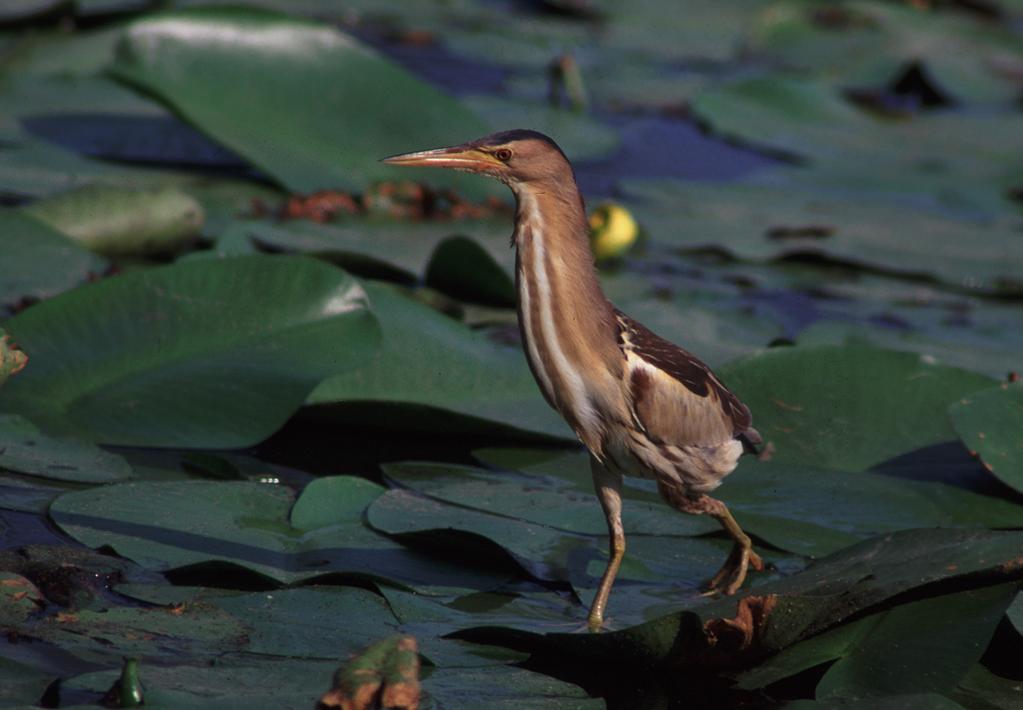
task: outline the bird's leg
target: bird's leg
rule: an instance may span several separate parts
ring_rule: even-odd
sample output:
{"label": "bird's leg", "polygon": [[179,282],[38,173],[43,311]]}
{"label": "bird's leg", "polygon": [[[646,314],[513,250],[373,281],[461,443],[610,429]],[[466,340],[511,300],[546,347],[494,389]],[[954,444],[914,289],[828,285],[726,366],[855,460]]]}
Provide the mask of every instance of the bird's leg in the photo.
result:
{"label": "bird's leg", "polygon": [[603,625],[604,613],[610,592],[625,552],[625,538],[621,518],[622,505],[620,492],[622,481],[620,474],[607,470],[599,461],[591,457],[591,468],[595,490],[605,514],[609,532],[610,547],[609,552],[610,558],[588,616],[588,626],[591,631],[599,631]]}
{"label": "bird's leg", "polygon": [[727,595],[735,594],[744,582],[749,568],[759,571],[764,570],[764,563],[758,554],[752,550],[752,542],[737,523],[724,503],[705,494],[693,496],[686,495],[659,482],[659,489],[662,496],[677,510],[691,514],[708,514],[716,518],[734,542],[733,549],[722,567],[707,584],[707,594],[713,594],[721,592]]}

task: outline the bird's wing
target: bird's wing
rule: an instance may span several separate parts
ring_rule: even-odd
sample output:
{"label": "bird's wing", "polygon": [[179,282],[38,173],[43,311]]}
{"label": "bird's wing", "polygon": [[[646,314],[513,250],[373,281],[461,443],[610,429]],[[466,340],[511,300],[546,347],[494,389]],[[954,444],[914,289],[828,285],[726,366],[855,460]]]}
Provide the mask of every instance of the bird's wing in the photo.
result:
{"label": "bird's wing", "polygon": [[625,376],[630,395],[634,423],[656,441],[676,446],[685,445],[715,446],[736,438],[745,439],[751,443],[759,443],[759,436],[752,426],[750,411],[713,373],[704,363],[687,351],[658,336],[638,322],[618,311],[619,343],[627,359]]}

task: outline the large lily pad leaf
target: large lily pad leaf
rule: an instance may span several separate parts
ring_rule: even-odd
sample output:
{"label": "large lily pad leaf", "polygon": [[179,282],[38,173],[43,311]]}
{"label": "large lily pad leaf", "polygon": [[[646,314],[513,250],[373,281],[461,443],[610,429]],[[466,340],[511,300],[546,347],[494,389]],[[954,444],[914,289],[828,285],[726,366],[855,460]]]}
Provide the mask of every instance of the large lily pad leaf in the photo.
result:
{"label": "large lily pad leaf", "polygon": [[366,361],[377,345],[378,331],[361,287],[343,272],[321,262],[299,258],[250,257],[197,261],[124,274],[42,303],[9,320],[4,326],[31,355],[31,366],[5,386],[0,409],[25,414],[42,427],[78,432],[88,438],[110,444],[212,448],[242,447],[258,442],[280,427],[323,378]]}
{"label": "large lily pad leaf", "polygon": [[915,354],[877,349],[860,344],[841,347],[827,346],[772,349],[725,367],[719,373],[750,407],[755,425],[774,447],[774,460],[845,470],[863,470],[908,451],[955,438],[948,420],[935,414],[968,393],[990,386],[993,381],[986,376],[930,362]]}
{"label": "large lily pad leaf", "polygon": [[694,611],[680,612],[620,631],[596,635],[540,634],[493,627],[461,632],[456,636],[532,652],[547,657],[573,658],[591,668],[629,664],[638,667],[676,667],[697,664],[740,667],[814,635],[925,585],[932,596],[955,591],[964,578],[984,579],[989,585],[1018,580],[1023,570],[1016,561],[1023,547],[1023,533],[950,530],[916,530],[900,532],[866,541],[829,556],[798,574],[761,585],[756,596],[713,602]]}
{"label": "large lily pad leaf", "polygon": [[[143,654],[168,660],[195,657],[210,658],[230,650],[239,650],[246,642],[244,625],[229,613],[207,606],[196,606],[186,609],[120,606],[103,609],[81,609],[70,612],[61,612],[52,608],[45,615],[38,612],[48,604],[39,589],[26,578],[2,571],[3,582],[0,587],[3,602],[0,606],[0,624],[22,636],[50,642],[72,652],[80,658],[95,662],[109,662],[124,655]],[[160,644],[152,643],[155,636],[160,638]]]}
{"label": "large lily pad leaf", "polygon": [[17,415],[0,414],[0,469],[25,474],[59,480],[87,483],[100,483],[124,479],[132,476],[132,469],[123,457],[107,452],[92,444],[74,439],[48,437],[27,420]]}
{"label": "large lily pad leaf", "polygon": [[80,247],[65,235],[31,216],[13,209],[0,210],[0,246],[5,266],[0,275],[0,306],[13,306],[23,299],[36,300],[48,298],[83,283],[92,276],[99,277],[108,267],[106,260]]}
{"label": "large lily pad leaf", "polygon": [[[406,541],[441,541],[448,548],[470,549],[491,560],[507,556],[536,579],[551,583],[570,584],[581,602],[564,611],[561,619],[547,625],[583,627],[588,606],[592,601],[607,563],[607,535],[585,535],[450,504],[403,490],[391,490],[371,505],[367,515],[371,526]],[[616,585],[608,623],[613,627],[627,626],[680,607],[691,607],[707,601],[700,595],[703,583],[713,575],[727,556],[730,546],[723,540],[636,535],[628,539],[629,551],[622,564]],[[768,555],[773,563],[784,558]]]}
{"label": "large lily pad leaf", "polygon": [[967,447],[978,455],[986,468],[1002,481],[1016,490],[1023,493],[1023,384],[1005,384],[966,396],[948,409],[956,430]]}
{"label": "large lily pad leaf", "polygon": [[[810,168],[802,171],[803,184],[839,186],[867,190],[889,189],[894,192],[924,194],[954,207],[992,212],[1006,209],[1003,193],[1019,177],[1021,133],[1015,128],[1019,118],[1011,112],[943,112],[917,116],[905,121],[885,120],[866,113],[849,103],[835,87],[820,81],[768,76],[744,79],[715,86],[698,95],[693,104],[694,112],[720,134],[812,160]],[[798,170],[788,171],[790,178],[799,181]]]}
{"label": "large lily pad leaf", "polygon": [[67,533],[89,547],[109,546],[148,569],[166,571],[217,562],[246,568],[276,583],[291,583],[331,574],[346,574],[395,581],[427,592],[497,586],[505,577],[484,570],[476,573],[412,552],[369,530],[361,521],[362,508],[383,490],[361,479],[346,477],[313,485],[295,502],[293,495],[281,486],[245,482],[189,481],[127,483],[67,493],[51,504],[50,516]]}
{"label": "large lily pad leaf", "polygon": [[1021,87],[1017,73],[1023,65],[1023,44],[1006,23],[995,22],[965,13],[882,2],[833,2],[830,16],[820,12],[819,4],[804,0],[784,0],[773,3],[756,18],[745,42],[748,50],[779,60],[789,67],[813,71],[848,87],[878,86],[895,80],[900,72],[911,63],[922,62],[940,91],[950,92],[952,101],[1006,101],[1017,97]]}
{"label": "large lily pad leaf", "polygon": [[[336,29],[272,13],[245,9],[198,9],[148,17],[130,26],[112,69],[115,76],[164,99],[191,122],[257,166],[293,192],[307,192],[327,188],[365,189],[374,180],[392,178],[394,171],[378,162],[381,157],[409,150],[459,143],[487,133],[486,125],[464,107]],[[421,173],[429,182],[477,192],[487,187],[480,179],[435,172]]]}
{"label": "large lily pad leaf", "polygon": [[[185,665],[167,666],[143,664],[139,673],[146,692],[146,707],[165,708],[196,708],[202,710],[272,710],[309,708],[330,685],[333,674],[344,660],[344,646],[340,646],[335,660],[297,660],[275,657],[265,659],[255,656],[222,659],[214,666]],[[535,672],[504,665],[495,665],[487,668],[434,669],[423,680],[423,708],[451,708],[476,706],[506,710],[522,707],[523,698],[528,698],[530,708],[559,710],[594,709],[605,706],[603,700],[589,698],[580,687]],[[103,694],[117,678],[118,671],[104,671],[81,675],[63,684],[70,689]],[[337,640],[345,640],[342,633]]]}
{"label": "large lily pad leaf", "polygon": [[1018,276],[1023,266],[1023,246],[1018,234],[1023,222],[1019,218],[989,219],[957,218],[945,211],[927,211],[891,200],[793,190],[791,186],[759,185],[705,185],[667,181],[631,181],[624,185],[629,199],[635,204],[638,217],[656,242],[685,250],[722,249],[745,259],[774,259],[795,254],[811,254],[894,273],[932,276],[957,286],[991,292],[1023,290],[1023,283]]}
{"label": "large lily pad leaf", "polygon": [[[495,344],[486,337],[383,284],[366,283],[366,288],[383,331],[382,349],[372,362],[361,368],[327,379],[310,396],[308,402],[317,405],[358,402],[416,404],[514,428],[522,432],[549,437],[567,438],[572,435],[560,417],[543,401],[519,349]],[[432,415],[415,420],[420,428],[445,427]]]}
{"label": "large lily pad leaf", "polygon": [[[760,462],[746,456],[715,494],[728,504],[745,531],[775,547],[797,554],[820,557],[879,533],[897,531],[908,527],[967,526],[1008,527],[1023,526],[1023,506],[940,483],[922,483],[869,473],[857,475],[792,463]],[[557,454],[548,450],[493,449],[474,452],[476,457],[492,465],[523,472],[484,473],[464,467],[417,464],[389,465],[385,469],[403,485],[455,504],[585,534],[601,535],[606,528],[593,494],[587,457],[584,453]],[[680,515],[663,502],[650,481],[625,479],[623,520],[627,535],[700,535],[720,529],[716,522],[706,517]]]}
{"label": "large lily pad leaf", "polygon": [[[496,220],[474,220],[466,222],[408,222],[393,220],[362,219],[338,224],[322,224],[304,221],[272,222],[249,220],[231,222],[231,228],[240,231],[251,244],[262,248],[320,256],[358,273],[383,273],[406,280],[421,279],[440,245],[455,234],[470,234],[475,245],[494,263],[499,264],[503,271],[499,276],[502,285],[511,282],[511,274],[514,267],[514,253],[508,246],[508,236],[512,229],[510,219]],[[468,268],[471,263],[458,263],[459,268]]]}
{"label": "large lily pad leaf", "polygon": [[817,698],[846,697],[874,697],[888,695],[952,691],[984,652],[1006,608],[1017,592],[1018,584],[1010,583],[938,597],[900,606],[883,614],[848,654],[829,669],[817,687]]}

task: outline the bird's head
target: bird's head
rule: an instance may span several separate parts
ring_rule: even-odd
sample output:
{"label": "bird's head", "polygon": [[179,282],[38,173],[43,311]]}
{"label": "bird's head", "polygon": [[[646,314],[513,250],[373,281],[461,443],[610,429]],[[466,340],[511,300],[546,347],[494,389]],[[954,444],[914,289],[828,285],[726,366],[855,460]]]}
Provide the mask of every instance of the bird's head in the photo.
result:
{"label": "bird's head", "polygon": [[493,177],[500,180],[515,189],[520,185],[549,181],[563,184],[567,181],[574,185],[574,177],[568,160],[554,141],[543,134],[535,131],[519,129],[497,133],[459,145],[392,156],[382,160],[387,164],[421,167],[444,167]]}

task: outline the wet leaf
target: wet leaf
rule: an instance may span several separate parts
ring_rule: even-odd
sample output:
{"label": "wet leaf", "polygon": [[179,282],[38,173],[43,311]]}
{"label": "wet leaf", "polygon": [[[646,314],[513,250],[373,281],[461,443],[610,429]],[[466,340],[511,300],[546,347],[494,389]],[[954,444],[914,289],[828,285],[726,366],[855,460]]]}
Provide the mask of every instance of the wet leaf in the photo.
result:
{"label": "wet leaf", "polygon": [[28,706],[34,706],[38,704],[47,688],[56,679],[55,675],[31,667],[10,659],[0,657],[0,703],[7,707]]}
{"label": "wet leaf", "polygon": [[1017,235],[1023,223],[1016,217],[957,217],[946,210],[922,209],[893,199],[795,189],[790,185],[734,184],[728,187],[660,180],[656,181],[630,181],[625,184],[626,195],[653,241],[684,250],[724,249],[736,257],[746,259],[774,259],[794,255],[818,255],[838,261],[904,275],[929,275],[964,288],[990,292],[1023,290],[1023,282],[1017,277],[1023,265],[1023,248]]}
{"label": "wet leaf", "polygon": [[29,301],[45,299],[72,288],[105,272],[108,267],[106,260],[80,247],[65,235],[33,217],[18,210],[4,209],[0,211],[0,247],[5,267],[0,274],[0,306],[13,306],[25,299]]}
{"label": "wet leaf", "polygon": [[[419,414],[408,409],[412,421],[403,424],[413,428],[450,431],[450,423],[436,416],[436,409],[470,418],[458,426],[492,429],[495,423],[534,435],[563,438],[572,436],[563,421],[543,400],[519,349],[496,344],[486,337],[383,284],[366,283],[366,288],[383,331],[382,350],[369,365],[326,380],[310,396],[308,403],[318,405],[354,403],[393,404],[412,404],[431,408]],[[393,406],[383,422],[391,426],[396,424]]]}
{"label": "wet leaf", "polygon": [[505,578],[486,571],[472,572],[409,550],[368,529],[362,522],[362,508],[380,492],[380,488],[358,478],[342,477],[336,480],[323,479],[297,499],[281,485],[196,480],[130,483],[65,493],[51,505],[50,516],[65,532],[89,547],[108,546],[150,570],[212,570],[217,562],[230,575],[230,568],[244,568],[277,583],[291,583],[337,573],[397,582],[428,592],[442,592],[448,588],[491,588]]}
{"label": "wet leaf", "polygon": [[720,369],[721,378],[751,407],[754,425],[774,447],[773,460],[846,470],[863,470],[901,454],[955,437],[947,420],[934,414],[968,393],[990,386],[992,380],[982,375],[930,362],[915,354],[882,350],[859,344],[840,347],[832,346],[782,348],[769,350]]}
{"label": "wet leaf", "polygon": [[858,698],[933,692],[942,693],[952,691],[984,652],[1010,600],[1015,596],[1018,584],[1013,583],[953,594],[901,605],[879,616],[872,627],[847,654],[827,671],[817,687],[817,698],[849,697]]}
{"label": "wet leaf", "polygon": [[596,635],[550,633],[539,634],[494,627],[461,632],[455,637],[528,651],[547,658],[573,658],[591,668],[623,666],[676,668],[688,666],[745,667],[767,655],[809,638],[876,606],[925,585],[932,596],[957,591],[958,581],[970,578],[992,585],[1019,579],[1023,570],[1018,561],[1023,545],[1023,534],[1011,532],[944,530],[912,530],[879,537],[851,546],[817,562],[801,573],[760,585],[754,596],[716,601],[693,611],[677,612],[628,629]]}
{"label": "wet leaf", "polygon": [[[134,23],[128,31],[113,68],[114,76],[164,99],[196,126],[244,157],[295,193],[331,188],[364,189],[374,180],[391,178],[393,170],[378,163],[380,158],[396,153],[463,142],[487,133],[486,125],[464,107],[335,28],[263,11],[219,8],[191,10],[152,16]],[[491,189],[478,179],[435,171],[418,173],[428,183],[455,187],[464,192],[487,193]]]}
{"label": "wet leaf", "polygon": [[111,444],[211,448],[241,447],[256,443],[275,431],[300,405],[309,392],[324,378],[365,361],[375,350],[379,334],[361,287],[344,273],[320,262],[298,258],[247,257],[197,261],[128,273],[46,301],[5,322],[5,327],[32,356],[32,367],[6,385],[2,405],[4,410],[25,414],[46,430],[72,431],[94,441]]}
{"label": "wet leaf", "polygon": [[41,608],[31,601],[31,595],[11,603],[29,581],[0,572],[0,576],[13,581],[23,580],[22,584],[0,584],[0,622],[18,635],[52,643],[84,660],[97,663],[119,663],[123,655],[142,655],[161,659],[212,658],[230,650],[241,649],[246,643],[244,624],[225,612],[209,606],[194,606],[181,609],[158,607],[112,607],[104,609],[80,609],[69,613],[49,608],[43,615],[35,613]]}
{"label": "wet leaf", "polygon": [[[798,464],[756,461],[753,457],[744,457],[735,471],[727,477],[715,495],[726,503],[747,532],[775,547],[798,554],[819,557],[874,535],[914,527],[962,526],[1011,527],[1023,526],[1023,506],[942,483],[924,483],[864,472],[857,475]],[[384,469],[402,485],[454,504],[585,534],[602,535],[606,527],[592,491],[588,461],[584,452],[564,454],[549,450],[490,449],[473,453],[481,461],[504,468],[517,469],[523,473],[489,472],[436,464],[390,464]],[[623,521],[627,535],[700,535],[720,529],[712,519],[679,514],[662,501],[653,482],[626,477],[623,492]]]}
{"label": "wet leaf", "polygon": [[747,49],[794,67],[815,72],[845,87],[877,85],[892,80],[902,67],[911,62],[923,62],[939,86],[951,93],[953,99],[967,101],[1009,101],[1018,95],[1020,85],[1017,72],[1023,65],[1023,45],[1005,24],[959,12],[951,12],[896,3],[864,2],[833,3],[827,11],[811,1],[787,1],[774,3],[757,17],[747,38]]}
{"label": "wet leaf", "polygon": [[23,209],[26,213],[66,235],[91,251],[110,256],[166,254],[180,250],[197,236],[204,220],[203,208],[193,197],[177,189],[147,190],[129,190],[99,186],[83,188],[38,201]]}
{"label": "wet leaf", "polygon": [[952,208],[998,214],[1008,207],[1002,196],[1020,170],[1021,133],[1015,128],[1018,118],[1011,112],[935,112],[903,121],[888,120],[868,114],[847,101],[839,90],[823,81],[782,75],[766,75],[717,84],[698,95],[693,104],[694,112],[718,134],[810,160],[810,165],[801,170],[775,171],[774,177],[784,184],[786,180],[818,189],[824,186],[919,195]]}
{"label": "wet leaf", "polygon": [[48,437],[29,421],[17,415],[0,414],[0,469],[49,479],[87,483],[101,483],[125,479],[132,476],[132,469],[123,457],[105,451],[91,443],[71,438]]}
{"label": "wet leaf", "polygon": [[1004,384],[967,395],[948,408],[954,426],[966,447],[972,452],[976,452],[986,468],[1000,480],[1018,491],[1023,492],[1023,383]]}

